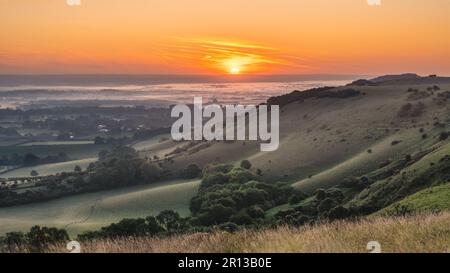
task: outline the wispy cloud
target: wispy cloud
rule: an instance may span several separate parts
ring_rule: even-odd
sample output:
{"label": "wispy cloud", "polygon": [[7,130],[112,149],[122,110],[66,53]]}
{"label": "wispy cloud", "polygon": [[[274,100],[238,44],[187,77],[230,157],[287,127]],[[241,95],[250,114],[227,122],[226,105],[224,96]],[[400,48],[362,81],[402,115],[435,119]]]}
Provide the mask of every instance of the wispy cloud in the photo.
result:
{"label": "wispy cloud", "polygon": [[193,65],[203,66],[207,68],[225,72],[235,69],[245,72],[263,72],[271,69],[275,66],[290,66],[301,67],[301,65],[296,64],[291,58],[283,56],[279,50],[273,47],[249,42],[224,40],[218,39],[202,39],[182,38],[176,37],[172,43],[166,46],[166,53],[169,57],[184,61],[188,61]]}

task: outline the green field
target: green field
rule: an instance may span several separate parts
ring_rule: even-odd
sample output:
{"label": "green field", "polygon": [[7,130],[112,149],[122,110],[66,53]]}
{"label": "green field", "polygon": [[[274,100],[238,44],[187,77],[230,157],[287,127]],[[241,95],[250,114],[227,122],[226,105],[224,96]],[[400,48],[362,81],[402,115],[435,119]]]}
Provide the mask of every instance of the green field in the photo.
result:
{"label": "green field", "polygon": [[7,172],[3,174],[0,174],[0,178],[10,178],[25,177],[29,177],[32,170],[37,171],[39,176],[43,176],[52,175],[59,173],[66,172],[73,172],[75,167],[76,166],[80,166],[84,171],[89,165],[89,164],[97,161],[96,157],[92,158],[88,158],[84,159],[58,163],[46,164],[31,167],[27,167],[19,168],[15,170]]}
{"label": "green field", "polygon": [[183,216],[189,215],[189,201],[196,194],[199,184],[199,180],[179,180],[157,184],[84,194],[63,198],[46,202],[0,209],[0,235],[8,232],[21,230],[26,232],[32,225],[52,226],[66,228],[72,236],[88,230],[94,230],[125,218],[143,217],[156,214],[163,210],[168,209],[176,210]]}
{"label": "green field", "polygon": [[145,150],[154,148],[159,144],[163,142],[162,140],[171,138],[170,134],[164,134],[162,135],[158,135],[154,137],[150,138],[146,140],[140,141],[131,146],[133,147],[133,148],[137,150]]}

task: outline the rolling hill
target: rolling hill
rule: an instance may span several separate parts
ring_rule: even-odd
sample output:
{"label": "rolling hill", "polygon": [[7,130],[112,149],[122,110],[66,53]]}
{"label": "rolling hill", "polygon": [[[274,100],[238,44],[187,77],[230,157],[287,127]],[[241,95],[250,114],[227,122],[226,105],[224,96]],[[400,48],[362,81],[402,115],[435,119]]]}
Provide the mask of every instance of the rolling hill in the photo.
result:
{"label": "rolling hill", "polygon": [[[350,85],[341,87],[317,89],[291,93],[268,101],[282,102],[280,117],[280,148],[273,152],[260,152],[259,143],[247,141],[223,142],[176,142],[158,137],[134,145],[142,157],[171,157],[171,161],[160,161],[163,166],[176,174],[193,162],[201,167],[214,163],[236,163],[244,159],[249,159],[254,170],[259,169],[267,182],[282,181],[291,183],[295,188],[310,194],[321,188],[339,187],[346,181],[368,180],[370,184],[359,192],[350,192],[346,205],[366,206],[381,209],[421,191],[448,181],[446,156],[450,156],[450,140],[447,133],[450,113],[450,79],[444,78],[400,79],[396,77],[386,81],[380,81],[375,85]],[[53,201],[24,206],[0,209],[0,233],[13,230],[24,230],[35,224],[66,227],[73,235],[85,230],[92,230],[126,217],[141,217],[167,209],[174,209],[187,216],[189,200],[196,194],[199,181],[185,183],[175,182],[66,197]],[[285,205],[270,211],[271,215],[290,206]]]}

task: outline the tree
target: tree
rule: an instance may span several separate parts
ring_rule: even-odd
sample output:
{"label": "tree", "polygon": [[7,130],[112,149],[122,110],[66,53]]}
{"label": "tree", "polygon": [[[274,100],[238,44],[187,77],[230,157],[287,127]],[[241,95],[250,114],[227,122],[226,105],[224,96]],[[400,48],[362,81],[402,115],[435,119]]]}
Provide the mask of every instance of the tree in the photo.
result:
{"label": "tree", "polygon": [[36,170],[32,170],[30,173],[31,176],[34,177],[38,176],[39,174]]}
{"label": "tree", "polygon": [[174,230],[177,229],[180,218],[179,214],[177,212],[170,210],[165,210],[161,212],[156,216],[156,218],[157,222],[164,228],[168,231]]}
{"label": "tree", "polygon": [[231,216],[229,220],[230,222],[235,223],[239,225],[247,225],[252,223],[253,221],[252,217],[249,216],[247,212],[243,211]]}
{"label": "tree", "polygon": [[40,158],[32,153],[28,153],[24,156],[23,161],[23,165],[27,166],[31,166],[39,164],[40,160]]}
{"label": "tree", "polygon": [[351,215],[350,211],[346,208],[342,206],[338,206],[336,207],[331,209],[328,215],[329,218],[334,220],[335,219],[343,219],[348,217]]}
{"label": "tree", "polygon": [[120,222],[112,224],[102,229],[102,231],[106,237],[115,237],[138,236],[142,236],[147,234],[148,227],[145,219],[139,218],[137,219],[122,219]]}
{"label": "tree", "polygon": [[164,231],[163,227],[158,223],[157,219],[153,216],[150,216],[146,218],[147,228],[149,235],[156,235]]}
{"label": "tree", "polygon": [[240,164],[240,167],[248,170],[251,169],[252,165],[249,160],[242,160]]}
{"label": "tree", "polygon": [[317,189],[314,194],[317,200],[323,200],[327,195],[325,190],[323,189]]}
{"label": "tree", "polygon": [[95,169],[95,163],[91,162],[91,164],[90,162],[87,168],[87,170],[89,170],[90,171]]}
{"label": "tree", "polygon": [[449,133],[447,132],[441,132],[439,136],[439,138],[442,142],[443,141],[447,139],[448,139],[449,135]]}
{"label": "tree", "polygon": [[26,235],[27,242],[31,246],[33,251],[38,252],[42,251],[47,245],[68,241],[69,237],[66,231],[62,229],[42,227],[38,226],[33,226],[30,230]]}
{"label": "tree", "polygon": [[196,164],[189,164],[182,172],[182,177],[186,179],[191,179],[199,177],[202,171]]}
{"label": "tree", "polygon": [[222,205],[214,205],[206,209],[206,211],[198,216],[197,220],[200,225],[210,226],[211,225],[220,224],[224,223],[228,221],[231,215],[233,215],[234,211],[232,208],[226,207]]}
{"label": "tree", "polygon": [[82,168],[78,165],[77,164],[74,168],[74,172],[81,172],[82,170]]}
{"label": "tree", "polygon": [[319,212],[323,212],[321,213],[327,212],[333,208],[338,205],[336,201],[331,198],[325,198],[325,199],[321,201],[317,208]]}
{"label": "tree", "polygon": [[0,243],[6,246],[10,252],[15,252],[15,251],[18,247],[26,245],[26,238],[24,233],[20,232],[9,232],[11,233],[6,233],[5,237],[3,237]]}

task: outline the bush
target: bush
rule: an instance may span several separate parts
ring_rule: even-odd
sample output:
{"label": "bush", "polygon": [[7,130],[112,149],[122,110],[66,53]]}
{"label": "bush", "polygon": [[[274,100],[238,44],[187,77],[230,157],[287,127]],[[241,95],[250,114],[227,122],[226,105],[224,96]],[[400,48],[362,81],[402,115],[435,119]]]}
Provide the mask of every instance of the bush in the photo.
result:
{"label": "bush", "polygon": [[27,243],[26,237],[24,233],[20,232],[9,232],[11,233],[6,233],[5,237],[2,237],[0,241],[0,246],[6,247],[7,248],[9,252],[15,252],[17,248],[25,246]]}
{"label": "bush", "polygon": [[324,213],[330,211],[330,210],[338,205],[336,201],[334,199],[327,197],[329,198],[326,198],[320,202],[317,208],[319,212]]}
{"label": "bush", "polygon": [[27,244],[29,244],[32,249],[32,251],[39,252],[49,245],[68,241],[69,237],[66,231],[62,229],[43,227],[37,226],[33,226],[30,230],[26,235],[26,240]]}
{"label": "bush", "polygon": [[209,174],[220,173],[225,174],[232,170],[234,168],[233,165],[225,164],[219,164],[215,165],[210,165],[206,166],[203,170],[203,176],[207,175],[205,174]]}
{"label": "bush", "polygon": [[394,146],[401,143],[403,141],[399,140],[395,140],[391,142],[391,145]]}
{"label": "bush", "polygon": [[239,225],[247,225],[252,223],[253,222],[253,218],[248,215],[247,212],[243,211],[240,212],[236,214],[231,216],[230,218],[230,222],[235,223]]}
{"label": "bush", "polygon": [[329,218],[333,220],[338,219],[344,219],[350,216],[351,214],[351,213],[347,208],[340,206],[334,207],[336,208],[331,209],[328,215]]}
{"label": "bush", "polygon": [[41,159],[37,156],[31,153],[28,153],[24,156],[23,161],[23,165],[27,166],[31,166],[39,164],[40,160]]}
{"label": "bush", "polygon": [[213,205],[205,210],[205,212],[201,213],[197,218],[197,223],[205,226],[221,224],[229,221],[229,218],[234,214],[234,210],[232,208],[226,207],[222,205]]}
{"label": "bush", "polygon": [[244,201],[246,205],[246,206],[259,205],[264,205],[266,201],[266,193],[264,190],[256,189],[250,188],[252,189],[247,189],[243,191],[244,197]]}
{"label": "bush", "polygon": [[246,160],[242,160],[244,161],[241,161],[240,166],[241,168],[249,170],[250,168],[251,170],[252,164],[249,162],[251,161]]}
{"label": "bush", "polygon": [[197,166],[199,165],[194,164],[190,164],[183,170],[181,176],[186,179],[191,179],[196,178],[200,176],[202,170]]}
{"label": "bush", "polygon": [[256,206],[252,206],[248,208],[247,207],[247,212],[249,216],[255,219],[258,218],[263,218],[265,215],[264,211],[261,207],[254,205]]}
{"label": "bush", "polygon": [[441,132],[439,136],[439,140],[442,141],[447,140],[449,136],[449,133],[447,132]]}
{"label": "bush", "polygon": [[259,178],[257,175],[250,171],[246,169],[240,168],[233,168],[228,174],[230,183],[237,183],[242,184],[252,180],[259,180],[260,176]]}
{"label": "bush", "polygon": [[326,198],[326,191],[323,189],[317,189],[314,194],[317,200],[322,200]]}
{"label": "bush", "polygon": [[202,180],[200,188],[202,189],[210,187],[214,185],[220,184],[224,184],[228,182],[228,176],[222,173],[215,173],[211,174],[207,174]]}
{"label": "bush", "polygon": [[233,233],[237,232],[239,230],[239,226],[234,223],[227,222],[227,223],[220,224],[218,227],[218,229],[228,232]]}

